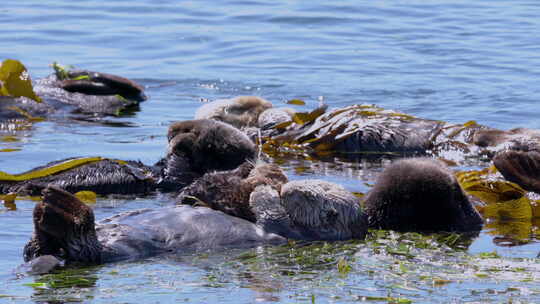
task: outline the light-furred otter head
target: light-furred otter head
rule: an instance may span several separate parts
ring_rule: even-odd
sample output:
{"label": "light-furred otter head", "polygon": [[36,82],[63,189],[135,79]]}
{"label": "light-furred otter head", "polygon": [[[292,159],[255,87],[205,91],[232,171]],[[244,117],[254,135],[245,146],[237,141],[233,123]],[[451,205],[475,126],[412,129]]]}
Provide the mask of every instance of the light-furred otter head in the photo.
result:
{"label": "light-furred otter head", "polygon": [[28,261],[37,257],[45,255],[52,255],[64,260],[88,263],[101,263],[101,252],[102,248],[97,238],[95,229],[94,216],[92,209],[81,202],[73,195],[59,188],[53,187],[48,187],[43,190],[43,199],[35,207],[33,212],[34,232],[31,240],[27,244],[24,249],[24,260]]}
{"label": "light-furred otter head", "polygon": [[160,186],[165,187],[171,187],[184,186],[192,182],[194,178],[215,170],[229,170],[237,167],[245,161],[255,157],[256,148],[253,142],[242,132],[230,125],[218,121],[203,119],[178,122],[174,123],[169,127],[168,136],[168,150],[166,158],[156,164],[162,167]]}
{"label": "light-furred otter head", "polygon": [[259,115],[264,111],[272,107],[272,103],[262,98],[254,96],[240,96],[235,98],[218,100],[202,105],[196,112],[195,119],[211,119],[225,122],[239,128],[257,126]]}
{"label": "light-furred otter head", "polygon": [[441,232],[443,231],[452,232],[480,231],[483,221],[464,193],[453,174],[442,162],[425,158],[414,158],[397,161],[384,170],[378,178],[374,187],[368,194],[364,203],[370,227],[378,229],[388,229],[401,231]]}
{"label": "light-furred otter head", "polygon": [[367,219],[359,203],[359,199],[341,186],[334,183],[321,180],[299,180],[292,181],[282,186],[280,195],[281,199],[281,204],[289,218],[292,226],[296,230],[301,234],[303,239],[312,240],[330,240],[363,239],[367,231]]}

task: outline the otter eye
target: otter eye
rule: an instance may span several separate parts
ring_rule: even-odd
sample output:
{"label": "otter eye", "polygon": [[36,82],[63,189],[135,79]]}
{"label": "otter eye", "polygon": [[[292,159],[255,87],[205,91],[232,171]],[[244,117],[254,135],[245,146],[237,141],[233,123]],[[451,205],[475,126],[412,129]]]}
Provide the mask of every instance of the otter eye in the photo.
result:
{"label": "otter eye", "polygon": [[334,208],[332,208],[327,211],[327,217],[330,218],[334,218],[338,216],[338,213],[336,209]]}

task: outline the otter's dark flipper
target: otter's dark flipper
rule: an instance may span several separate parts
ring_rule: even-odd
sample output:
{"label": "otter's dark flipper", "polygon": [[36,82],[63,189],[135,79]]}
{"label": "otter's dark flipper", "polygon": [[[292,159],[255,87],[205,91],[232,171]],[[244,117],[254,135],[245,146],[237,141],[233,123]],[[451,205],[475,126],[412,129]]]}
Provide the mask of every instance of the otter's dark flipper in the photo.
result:
{"label": "otter's dark flipper", "polygon": [[24,260],[28,261],[43,255],[52,255],[70,262],[98,263],[101,262],[101,246],[98,242],[95,229],[94,216],[92,209],[83,203],[70,193],[55,187],[48,187],[43,190],[43,200],[35,206],[33,213],[34,233],[29,243],[25,246],[24,253]]}
{"label": "otter's dark flipper", "polygon": [[60,86],[65,90],[71,92],[76,92],[91,95],[119,95],[127,99],[130,99],[138,101],[143,101],[147,99],[144,93],[144,88],[139,84],[129,79],[120,76],[104,73],[82,70],[70,71],[67,76],[71,79],[66,79],[61,81]]}
{"label": "otter's dark flipper", "polygon": [[540,153],[535,151],[511,151],[513,150],[499,153],[494,157],[493,161],[495,166],[504,177],[506,179],[517,184],[527,191],[532,191],[540,194]]}
{"label": "otter's dark flipper", "polygon": [[369,226],[378,229],[390,229],[400,231],[418,231],[429,232],[454,231],[458,232],[479,231],[483,223],[481,217],[473,207],[461,188],[452,172],[441,162],[425,158],[416,158],[397,161],[380,174],[377,180],[375,187],[369,192],[365,201],[365,205],[369,220]]}

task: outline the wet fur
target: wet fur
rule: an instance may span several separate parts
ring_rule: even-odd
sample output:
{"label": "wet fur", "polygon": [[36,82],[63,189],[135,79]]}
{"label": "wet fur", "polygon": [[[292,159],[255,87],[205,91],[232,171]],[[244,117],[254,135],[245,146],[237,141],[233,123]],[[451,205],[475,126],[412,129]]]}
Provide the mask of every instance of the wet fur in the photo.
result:
{"label": "wet fur", "polygon": [[540,153],[535,151],[506,151],[497,154],[493,160],[495,166],[504,177],[506,179],[519,185],[525,190],[540,193]]}
{"label": "wet fur", "polygon": [[480,230],[482,225],[481,217],[471,204],[452,173],[445,165],[438,161],[425,158],[399,160],[384,170],[378,178],[374,187],[368,194],[364,203],[370,227],[378,229],[388,229],[400,231],[423,231],[428,232],[451,231],[471,231]]}
{"label": "wet fur", "polygon": [[256,166],[251,162],[245,162],[236,169],[228,171],[207,173],[190,185],[183,189],[178,198],[178,202],[186,204],[203,204],[213,209],[222,211],[227,214],[242,218],[252,222],[256,222],[256,217],[249,205],[249,201],[250,195],[257,186],[262,185],[269,185],[275,189],[280,189],[281,185],[287,182],[287,178],[280,169],[272,165],[260,164]]}
{"label": "wet fur", "polygon": [[25,247],[24,252],[24,260],[28,261],[39,256],[46,255],[52,255],[62,259],[88,263],[101,263],[101,247],[97,239],[95,231],[94,215],[91,208],[80,202],[76,197],[65,191],[58,188],[47,188],[43,190],[43,200],[35,206],[33,213],[34,233],[31,240]]}

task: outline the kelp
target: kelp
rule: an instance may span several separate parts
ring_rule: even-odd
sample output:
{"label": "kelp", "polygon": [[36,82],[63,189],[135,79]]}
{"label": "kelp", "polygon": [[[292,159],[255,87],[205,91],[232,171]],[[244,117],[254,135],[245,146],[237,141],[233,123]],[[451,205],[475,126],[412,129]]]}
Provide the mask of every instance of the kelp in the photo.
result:
{"label": "kelp", "polygon": [[296,105],[302,106],[306,104],[303,100],[299,99],[291,99],[286,102],[287,104]]}
{"label": "kelp", "polygon": [[310,112],[299,112],[293,115],[291,121],[280,123],[272,128],[280,131],[287,130],[289,135],[274,136],[262,138],[265,142],[263,149],[269,152],[283,149],[290,151],[304,152],[308,150],[312,152],[323,153],[330,153],[334,152],[335,146],[340,142],[355,134],[363,129],[372,125],[381,123],[388,124],[412,121],[418,119],[413,116],[381,108],[374,105],[356,105],[334,110],[328,112],[326,104]]}
{"label": "kelp", "polygon": [[95,192],[91,191],[80,191],[73,194],[82,202],[88,204],[95,204],[97,200],[97,195]]}
{"label": "kelp", "polygon": [[11,59],[5,59],[0,66],[0,96],[17,97],[27,97],[37,102],[41,102],[41,98],[36,95],[33,89],[32,82],[25,66],[20,61]]}
{"label": "kelp", "polygon": [[[53,62],[51,65],[54,71],[56,76],[59,80],[63,80],[72,79],[70,76],[70,71],[75,68],[74,67],[70,65],[66,66],[64,66],[56,62]],[[87,77],[83,79],[88,79],[88,77]]]}
{"label": "kelp", "polygon": [[19,107],[15,106],[11,106],[6,108],[8,109],[16,112],[27,119],[28,121],[33,122],[37,122],[44,121],[45,119],[41,117],[36,117],[32,115],[25,110]]}
{"label": "kelp", "polygon": [[0,181],[17,182],[40,178],[48,176],[77,167],[82,165],[100,161],[105,159],[101,157],[85,157],[81,158],[72,159],[59,163],[49,167],[43,168],[20,174],[14,174],[14,175],[1,171],[0,172]]}
{"label": "kelp", "polygon": [[322,106],[310,112],[299,112],[294,114],[292,118],[292,119],[296,124],[301,125],[307,124],[312,122],[320,116],[326,112],[327,106]]}
{"label": "kelp", "polygon": [[490,218],[520,220],[529,220],[537,214],[537,205],[527,196],[527,192],[518,185],[514,183],[500,179],[495,175],[496,169],[492,167],[477,171],[459,172],[456,174],[458,181],[465,192],[477,198],[485,204],[478,209],[486,218]]}

